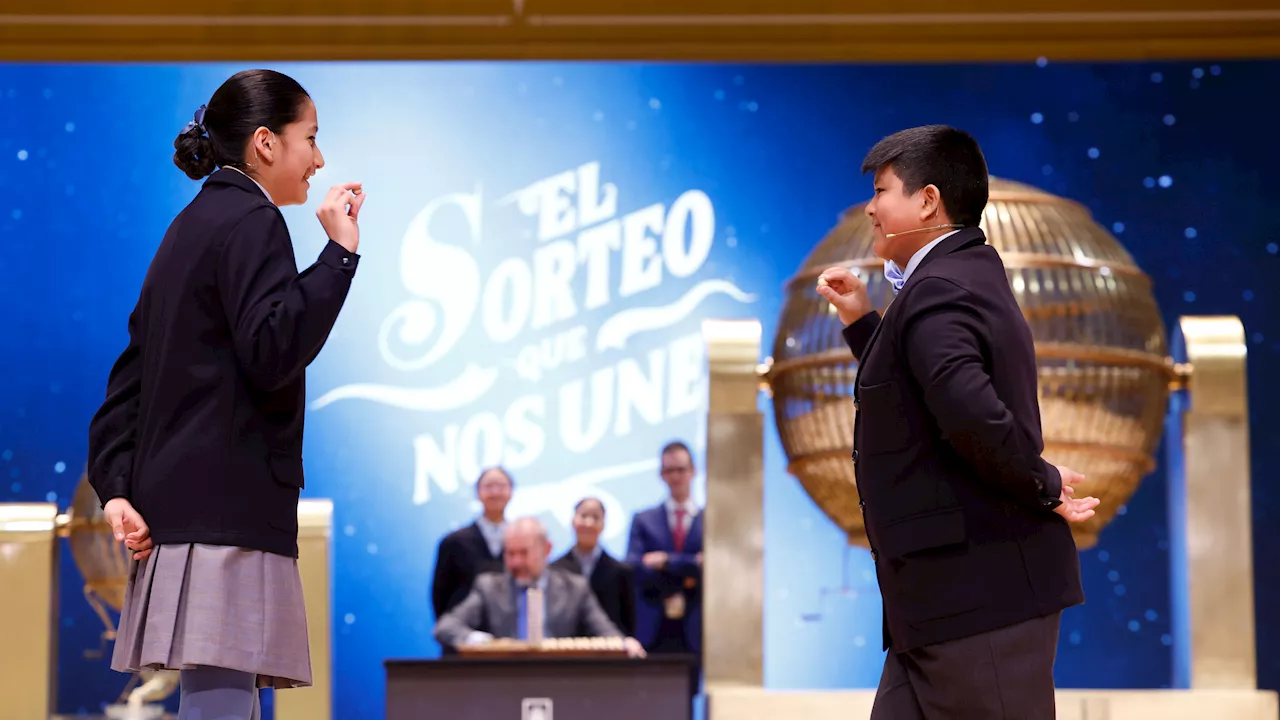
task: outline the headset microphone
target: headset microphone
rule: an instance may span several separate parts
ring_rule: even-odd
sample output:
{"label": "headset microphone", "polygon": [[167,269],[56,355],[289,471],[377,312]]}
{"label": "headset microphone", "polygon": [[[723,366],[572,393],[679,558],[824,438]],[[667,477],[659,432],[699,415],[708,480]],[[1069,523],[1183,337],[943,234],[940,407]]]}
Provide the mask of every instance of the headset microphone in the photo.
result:
{"label": "headset microphone", "polygon": [[932,231],[951,228],[963,228],[965,225],[957,224],[946,224],[929,227],[921,228],[895,233],[885,233],[886,239],[891,239],[899,236],[919,233]]}

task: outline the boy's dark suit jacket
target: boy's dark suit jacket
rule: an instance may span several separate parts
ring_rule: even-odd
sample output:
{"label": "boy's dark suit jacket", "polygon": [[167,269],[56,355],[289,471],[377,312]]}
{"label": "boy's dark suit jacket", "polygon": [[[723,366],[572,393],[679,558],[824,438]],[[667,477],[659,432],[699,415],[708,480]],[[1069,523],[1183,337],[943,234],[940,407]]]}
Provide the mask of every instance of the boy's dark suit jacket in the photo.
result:
{"label": "boy's dark suit jacket", "polygon": [[1002,261],[978,228],[966,228],[940,242],[921,262],[883,316],[871,313],[843,329],[847,345],[860,361],[855,386],[856,419],[853,457],[867,530],[883,598],[885,647],[899,651],[973,635],[1053,613],[1083,602],[1078,554],[1067,522],[1051,510],[1062,488],[1058,470],[1043,460],[1037,369],[1031,333],[1011,290]]}
{"label": "boy's dark suit jacket", "polygon": [[[604,611],[625,636],[633,637],[635,629],[635,594],[634,574],[629,566],[620,562],[603,550],[588,580],[591,588]],[[580,574],[583,568],[571,550],[552,563],[553,567]]]}
{"label": "boy's dark suit jacket", "polygon": [[305,369],[323,347],[348,293],[359,257],[330,240],[315,263],[299,274],[290,235],[280,211],[251,179],[236,170],[220,169],[208,178],[195,198],[173,221],[155,253],[128,324],[129,343],[110,372],[106,399],[90,423],[88,478],[103,503],[117,497],[127,498],[142,515],[156,544],[201,543],[236,546],[297,557],[297,503],[304,480],[302,463]]}

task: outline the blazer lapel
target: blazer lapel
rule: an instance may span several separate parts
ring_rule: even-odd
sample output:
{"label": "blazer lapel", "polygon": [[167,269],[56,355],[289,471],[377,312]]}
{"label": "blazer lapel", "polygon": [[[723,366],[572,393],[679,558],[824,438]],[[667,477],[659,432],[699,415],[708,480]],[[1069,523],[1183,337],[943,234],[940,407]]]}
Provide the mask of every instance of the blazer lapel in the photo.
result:
{"label": "blazer lapel", "polygon": [[658,526],[662,531],[659,539],[663,545],[662,549],[668,552],[674,552],[674,536],[668,516],[667,508],[665,502],[654,509],[658,518]]}
{"label": "blazer lapel", "polygon": [[571,550],[563,556],[562,561],[565,569],[582,574],[582,566],[576,554]]}
{"label": "blazer lapel", "polygon": [[484,535],[477,522],[469,526],[470,532],[470,544],[478,559],[482,560],[490,560],[494,559]]}
{"label": "blazer lapel", "polygon": [[616,562],[607,552],[602,551],[593,569],[592,575],[588,579],[589,583],[598,596],[600,597],[599,586],[608,585],[603,581],[607,580]]}
{"label": "blazer lapel", "polygon": [[695,553],[702,550],[703,520],[705,513],[705,509],[701,509],[694,517],[690,525],[685,542],[684,553]]}
{"label": "blazer lapel", "polygon": [[563,580],[558,573],[548,571],[546,590],[544,594],[544,628],[547,638],[568,637],[576,636],[576,622],[570,607],[569,586]]}
{"label": "blazer lapel", "polygon": [[855,393],[859,383],[862,371],[871,355],[877,339],[888,321],[889,307],[893,306],[891,300],[890,306],[886,308],[880,320],[868,341],[860,359],[859,358],[857,371],[855,375]]}
{"label": "blazer lapel", "polygon": [[517,633],[517,627],[516,608],[514,598],[514,584],[509,575],[504,575],[502,580],[498,582],[498,590],[492,594],[491,623],[496,637],[516,638]]}

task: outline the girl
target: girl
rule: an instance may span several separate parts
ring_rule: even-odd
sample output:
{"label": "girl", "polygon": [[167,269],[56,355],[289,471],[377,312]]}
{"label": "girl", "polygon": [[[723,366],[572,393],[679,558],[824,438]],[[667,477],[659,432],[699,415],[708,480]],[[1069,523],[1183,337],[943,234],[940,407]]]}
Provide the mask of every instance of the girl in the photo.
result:
{"label": "girl", "polygon": [[605,612],[625,637],[631,637],[635,630],[635,590],[633,572],[630,567],[609,555],[599,543],[600,534],[604,528],[605,510],[602,502],[593,496],[578,501],[572,523],[576,538],[574,547],[553,563],[553,567],[584,575]]}
{"label": "girl", "polygon": [[346,298],[358,261],[358,214],[365,198],[358,182],[330,188],[316,215],[330,239],[316,263],[299,274],[289,233],[278,207],[306,202],[310,177],[325,163],[315,141],[318,127],[315,105],[297,81],[274,71],[251,69],[228,78],[175,140],[174,163],[193,180],[209,177],[198,194],[171,224],[150,266],[128,324],[129,343],[110,372],[105,402],[90,423],[90,477],[116,538],[135,552],[111,666],[121,672],[166,668],[181,671],[180,718],[258,718],[258,687],[306,687],[312,682],[302,588],[297,565],[297,504],[301,487],[305,368],[321,350]]}

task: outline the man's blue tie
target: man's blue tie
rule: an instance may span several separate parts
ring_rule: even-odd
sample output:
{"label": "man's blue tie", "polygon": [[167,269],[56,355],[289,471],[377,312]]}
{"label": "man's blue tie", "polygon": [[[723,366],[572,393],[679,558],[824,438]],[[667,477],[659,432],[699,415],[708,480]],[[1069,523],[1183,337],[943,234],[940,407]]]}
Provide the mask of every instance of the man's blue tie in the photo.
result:
{"label": "man's blue tie", "polygon": [[517,596],[517,640],[528,640],[528,624],[527,587],[518,587]]}

